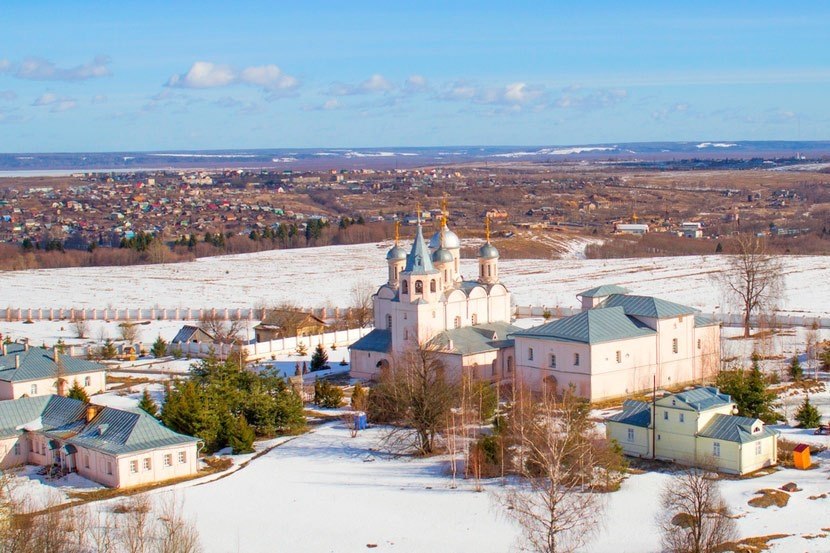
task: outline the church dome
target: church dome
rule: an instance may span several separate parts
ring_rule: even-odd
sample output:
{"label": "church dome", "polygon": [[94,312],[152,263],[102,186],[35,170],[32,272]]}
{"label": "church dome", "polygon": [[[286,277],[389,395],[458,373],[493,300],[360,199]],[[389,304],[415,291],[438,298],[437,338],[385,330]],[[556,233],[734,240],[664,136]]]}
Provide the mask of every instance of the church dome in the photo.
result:
{"label": "church dome", "polygon": [[401,247],[396,245],[390,249],[386,255],[386,259],[390,261],[395,260],[402,260],[406,259],[407,254],[405,250]]}
{"label": "church dome", "polygon": [[444,248],[439,248],[433,253],[432,258],[433,263],[452,263],[454,259],[452,253],[448,250]]}
{"label": "church dome", "polygon": [[441,248],[450,249],[459,249],[461,246],[459,237],[445,225],[444,225],[442,229],[435,233],[431,238],[429,244],[429,248],[432,250],[437,250]]}
{"label": "church dome", "polygon": [[485,259],[496,259],[499,257],[499,253],[496,247],[488,242],[478,250],[478,257]]}

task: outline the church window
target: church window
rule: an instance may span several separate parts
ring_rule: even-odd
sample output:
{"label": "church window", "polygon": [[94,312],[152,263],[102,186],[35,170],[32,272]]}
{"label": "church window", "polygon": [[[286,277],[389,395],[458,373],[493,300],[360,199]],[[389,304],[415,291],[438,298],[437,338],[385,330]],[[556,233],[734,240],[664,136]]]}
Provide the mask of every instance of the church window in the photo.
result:
{"label": "church window", "polygon": [[484,277],[484,267],[482,264],[480,267],[480,276]]}
{"label": "church window", "polygon": [[574,356],[574,366],[579,366],[580,362],[580,357],[579,353],[575,353]]}
{"label": "church window", "polygon": [[423,293],[423,282],[419,280],[415,280],[415,294],[419,294]]}
{"label": "church window", "polygon": [[673,353],[677,354],[678,352],[678,339],[676,338],[675,337],[672,341],[672,349]]}
{"label": "church window", "polygon": [[436,292],[436,282],[433,278],[430,282],[430,292]]}
{"label": "church window", "polygon": [[444,273],[444,280],[446,281],[450,280],[448,278],[448,272],[445,268]]}
{"label": "church window", "polygon": [[402,293],[404,294],[408,294],[408,281],[404,280],[402,283]]}
{"label": "church window", "polygon": [[534,353],[533,348],[528,348],[528,360],[531,360],[531,362],[534,358]]}
{"label": "church window", "polygon": [[392,327],[392,318],[391,314],[387,314],[386,317],[386,325],[387,329],[391,329]]}
{"label": "church window", "polygon": [[461,326],[461,318],[460,316],[456,316],[454,319],[454,327],[456,328],[460,328]]}
{"label": "church window", "polygon": [[551,354],[550,357],[550,361],[549,366],[552,368],[556,368],[556,356],[555,354]]}
{"label": "church window", "polygon": [[473,314],[471,317],[471,321],[472,325],[476,325],[477,323],[477,314]]}
{"label": "church window", "polygon": [[409,336],[408,329],[405,329],[404,332],[404,340],[408,340],[409,338]]}
{"label": "church window", "polygon": [[487,270],[488,276],[492,276],[492,266],[488,265]]}
{"label": "church window", "polygon": [[701,350],[701,341],[699,338],[697,341],[697,349]]}
{"label": "church window", "polygon": [[621,363],[622,361],[622,354],[620,350],[617,350],[616,353],[616,361],[617,363]]}
{"label": "church window", "polygon": [[507,371],[508,373],[512,372],[513,368],[513,358],[512,356],[508,356],[507,361]]}

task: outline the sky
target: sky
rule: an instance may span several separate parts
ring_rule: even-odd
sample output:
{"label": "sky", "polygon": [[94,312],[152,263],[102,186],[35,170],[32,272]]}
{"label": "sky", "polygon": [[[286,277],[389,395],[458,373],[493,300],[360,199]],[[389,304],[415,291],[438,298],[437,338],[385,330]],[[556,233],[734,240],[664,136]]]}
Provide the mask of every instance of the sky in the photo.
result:
{"label": "sky", "polygon": [[830,140],[830,2],[684,2],[424,1],[178,2],[4,1],[0,10],[0,152],[37,152],[473,145],[569,145],[656,141],[735,140]]}

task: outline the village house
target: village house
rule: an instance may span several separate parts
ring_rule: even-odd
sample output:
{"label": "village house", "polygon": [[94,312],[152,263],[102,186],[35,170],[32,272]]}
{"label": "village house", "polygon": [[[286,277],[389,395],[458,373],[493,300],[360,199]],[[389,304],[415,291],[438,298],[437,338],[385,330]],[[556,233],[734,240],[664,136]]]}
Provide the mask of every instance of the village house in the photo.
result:
{"label": "village house", "polygon": [[649,390],[654,386],[675,386],[704,379],[712,375],[720,367],[720,325],[700,315],[691,307],[648,296],[631,295],[626,288],[606,284],[577,294],[582,303],[582,312],[528,329],[513,332],[517,368],[520,378],[533,389],[554,388],[559,390],[572,389],[575,394],[593,402]]}
{"label": "village house", "polygon": [[616,440],[626,455],[667,460],[682,464],[714,469],[724,473],[745,474],[777,464],[777,439],[775,431],[766,427],[760,419],[736,416],[737,408],[730,396],[713,387],[698,387],[681,393],[667,395],[653,402],[626,400],[621,412],[606,419],[607,438]]}
{"label": "village house", "polygon": [[171,344],[196,343],[200,343],[211,344],[215,343],[215,338],[210,334],[206,332],[202,329],[196,326],[188,325],[183,325],[176,335],[171,341]]}
{"label": "village house", "polygon": [[76,382],[90,395],[102,392],[106,387],[106,371],[104,365],[60,353],[59,347],[48,349],[30,346],[26,343],[9,343],[0,345],[0,400],[12,400],[24,397],[45,396],[53,394],[66,395],[68,391]]}
{"label": "village house", "polygon": [[112,488],[123,488],[154,483],[195,474],[199,468],[198,452],[200,440],[171,431],[150,415],[140,410],[130,411],[87,404],[81,401],[56,395],[48,395],[0,401],[0,468],[4,469],[24,464],[31,464],[48,467],[49,476],[58,476],[74,472],[85,478]]}
{"label": "village house", "polygon": [[325,332],[326,322],[311,313],[293,309],[269,309],[262,322],[254,327],[256,342],[263,342],[285,337],[302,336],[311,336]]}

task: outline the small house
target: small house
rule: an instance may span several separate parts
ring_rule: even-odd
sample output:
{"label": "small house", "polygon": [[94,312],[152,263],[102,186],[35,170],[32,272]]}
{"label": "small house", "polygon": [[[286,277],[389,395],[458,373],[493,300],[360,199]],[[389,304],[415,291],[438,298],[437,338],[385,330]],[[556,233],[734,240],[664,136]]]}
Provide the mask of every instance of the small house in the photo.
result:
{"label": "small house", "polygon": [[325,331],[326,325],[325,321],[311,313],[292,309],[272,309],[267,312],[264,320],[254,328],[257,343],[285,337],[317,335]]}

